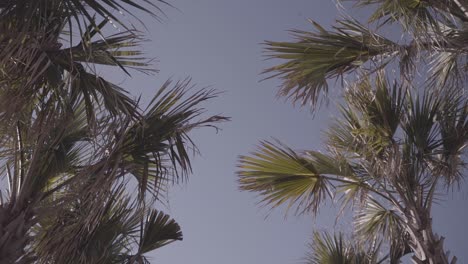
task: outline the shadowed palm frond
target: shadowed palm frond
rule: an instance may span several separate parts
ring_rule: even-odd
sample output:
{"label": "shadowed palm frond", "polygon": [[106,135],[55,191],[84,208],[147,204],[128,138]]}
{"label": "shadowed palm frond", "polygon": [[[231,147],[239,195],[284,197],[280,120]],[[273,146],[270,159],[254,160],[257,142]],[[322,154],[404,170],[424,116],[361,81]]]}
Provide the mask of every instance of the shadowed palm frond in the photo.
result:
{"label": "shadowed palm frond", "polygon": [[466,155],[466,148],[468,140],[468,101],[465,95],[457,93],[453,93],[445,99],[438,113],[439,134],[441,139],[440,150],[436,151],[437,155],[437,158],[432,160],[434,167],[434,172],[443,175],[448,185],[457,184],[464,178],[464,172],[466,169],[466,163],[464,158]]}
{"label": "shadowed palm frond", "polygon": [[[39,82],[51,63],[57,63],[53,59],[59,53],[62,46],[66,46],[68,61],[75,56],[76,61],[86,61],[86,63],[93,63],[119,66],[125,70],[125,66],[147,71],[148,61],[142,57],[140,51],[131,47],[141,40],[138,31],[127,27],[124,22],[116,17],[114,11],[130,13],[126,7],[136,10],[142,10],[151,14],[155,14],[151,9],[162,12],[160,5],[171,5],[163,0],[151,1],[147,0],[135,1],[124,0],[124,1],[77,0],[57,1],[41,0],[35,1],[23,0],[21,1],[5,1],[0,10],[0,61],[2,65],[2,80],[21,80],[23,86],[31,86]],[[102,30],[106,23],[121,25],[126,29],[122,32],[109,37],[104,36]],[[79,46],[74,46],[76,34],[72,30],[78,30],[81,37]],[[68,42],[66,38],[64,28],[69,23]],[[69,70],[73,65],[73,58],[64,69]],[[92,35],[99,35],[101,40],[91,40]],[[71,52],[69,47],[73,47]]]}
{"label": "shadowed palm frond", "polygon": [[161,190],[165,190],[168,184],[182,182],[191,171],[190,152],[196,153],[197,149],[189,134],[191,130],[206,126],[216,128],[217,123],[229,120],[229,118],[217,115],[204,118],[200,116],[206,111],[200,105],[218,95],[214,90],[202,89],[189,95],[189,91],[193,88],[189,79],[175,83],[171,88],[171,81],[167,81],[159,90],[147,108],[141,119],[133,123],[125,132],[123,144],[120,150],[123,154],[124,166],[137,179],[142,196],[147,190],[155,195],[159,194]]}
{"label": "shadowed palm frond", "polygon": [[147,215],[145,223],[143,229],[141,241],[140,240],[139,245],[138,254],[144,254],[178,240],[182,240],[182,233],[178,224],[172,219],[167,215],[161,212],[154,210],[150,210]]}
{"label": "shadowed palm frond", "polygon": [[[72,202],[68,208],[63,208],[59,217],[41,218],[39,225],[35,226],[36,243],[33,248],[42,264],[53,259],[57,263],[66,263],[70,258],[74,259],[74,263],[137,263],[148,263],[144,254],[178,240],[182,240],[182,234],[178,224],[163,213],[156,210],[141,206],[124,191],[125,185],[121,184],[115,187],[97,211],[93,199],[100,197],[95,195],[78,197]],[[60,240],[53,237],[58,235],[67,236]],[[89,221],[94,221],[96,225],[84,225]]]}
{"label": "shadowed palm frond", "polygon": [[[121,14],[125,13],[130,15],[139,20],[134,11],[142,11],[158,19],[161,14],[164,15],[161,5],[167,6],[171,6],[168,1],[160,0],[153,1],[147,0],[134,1],[128,0],[75,0],[57,1],[53,2],[46,0],[39,0],[35,1],[29,0],[14,1],[2,0],[0,3],[0,16],[7,17],[15,17],[19,14],[26,20],[23,22],[24,28],[29,28],[38,26],[38,19],[48,15],[57,19],[62,19],[69,24],[71,30],[73,26],[77,26],[81,32],[81,26],[87,27],[87,25],[96,26],[93,18],[96,14],[103,18],[127,28],[126,24],[121,18],[117,17],[116,13]],[[39,21],[43,23],[48,23],[45,21]]]}

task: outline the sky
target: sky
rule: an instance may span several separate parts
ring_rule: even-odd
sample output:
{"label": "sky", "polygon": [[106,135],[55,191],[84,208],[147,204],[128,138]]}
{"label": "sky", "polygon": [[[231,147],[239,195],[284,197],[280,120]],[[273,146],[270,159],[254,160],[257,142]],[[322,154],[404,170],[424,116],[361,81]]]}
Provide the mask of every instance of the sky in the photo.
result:
{"label": "sky", "polygon": [[[339,14],[332,0],[196,0],[170,0],[176,8],[164,8],[167,16],[161,24],[148,16],[140,16],[147,27],[148,40],[143,47],[147,55],[157,59],[156,65],[160,72],[153,77],[135,73],[130,78],[116,72],[114,77],[134,95],[142,94],[143,101],[151,97],[168,77],[175,80],[190,77],[197,87],[211,87],[224,92],[219,97],[206,104],[207,113],[229,115],[233,121],[219,125],[223,129],[217,133],[214,129],[199,129],[192,134],[202,154],[193,159],[193,173],[186,185],[172,187],[169,196],[169,206],[160,208],[173,217],[181,226],[185,239],[157,250],[151,255],[153,263],[189,264],[267,264],[300,263],[306,251],[313,232],[325,230],[350,231],[350,220],[344,216],[336,221],[336,208],[330,203],[323,206],[316,218],[311,215],[285,217],[282,209],[271,212],[257,205],[259,199],[255,194],[239,191],[235,172],[238,156],[253,151],[260,140],[276,138],[298,150],[323,150],[323,130],[327,128],[328,121],[335,116],[333,96],[328,107],[322,107],[314,116],[306,109],[296,107],[275,96],[280,81],[276,79],[262,81],[261,71],[274,63],[265,59],[261,43],[266,40],[290,40],[287,29],[313,29],[306,19],[310,18],[326,26],[332,24]],[[468,194],[466,190],[445,197],[434,210],[434,226],[436,232],[446,237],[445,247],[458,257],[460,263],[468,263],[468,247],[464,240],[468,236],[466,203]],[[340,87],[336,86],[333,93],[338,94]]]}

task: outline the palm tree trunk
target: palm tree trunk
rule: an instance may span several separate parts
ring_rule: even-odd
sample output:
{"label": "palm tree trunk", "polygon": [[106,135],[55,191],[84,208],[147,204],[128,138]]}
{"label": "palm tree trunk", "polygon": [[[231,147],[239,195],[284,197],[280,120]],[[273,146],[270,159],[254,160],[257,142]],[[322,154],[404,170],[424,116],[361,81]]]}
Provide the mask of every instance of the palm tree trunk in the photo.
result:
{"label": "palm tree trunk", "polygon": [[14,212],[11,208],[10,204],[5,204],[0,207],[0,263],[22,264],[31,263],[33,259],[25,255],[27,255],[25,251],[29,239],[28,235],[28,231],[32,225],[32,214],[28,207],[27,209]]}
{"label": "palm tree trunk", "polygon": [[432,219],[428,210],[423,209],[419,210],[415,210],[410,210],[410,215],[407,215],[409,221],[408,226],[409,230],[408,231],[411,237],[409,245],[412,249],[414,254],[412,258],[413,262],[417,264],[455,264],[458,259],[454,256],[450,262],[448,252],[445,252],[443,244],[444,240],[444,237],[440,237],[433,232],[432,227]]}

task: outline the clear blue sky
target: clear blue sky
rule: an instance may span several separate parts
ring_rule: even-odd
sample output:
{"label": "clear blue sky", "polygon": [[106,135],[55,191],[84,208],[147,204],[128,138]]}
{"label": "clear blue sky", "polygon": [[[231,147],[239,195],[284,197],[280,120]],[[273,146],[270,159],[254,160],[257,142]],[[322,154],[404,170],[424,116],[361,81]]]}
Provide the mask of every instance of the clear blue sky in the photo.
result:
{"label": "clear blue sky", "polygon": [[[186,185],[173,188],[170,193],[170,207],[163,209],[180,223],[184,236],[184,241],[175,243],[154,252],[153,263],[178,264],[283,264],[300,262],[313,231],[326,229],[349,230],[349,218],[335,225],[335,211],[330,204],[325,205],[316,219],[310,216],[284,218],[283,210],[274,211],[266,220],[267,210],[258,208],[255,194],[238,191],[235,173],[237,156],[252,151],[259,140],[275,137],[296,149],[321,149],[322,130],[327,127],[327,122],[333,115],[333,101],[328,108],[323,107],[313,118],[306,109],[295,108],[290,104],[274,98],[279,80],[259,81],[262,77],[258,74],[272,62],[264,60],[260,43],[266,40],[288,40],[287,28],[311,29],[306,19],[311,18],[324,25],[329,25],[339,16],[334,3],[328,0],[196,0],[170,0],[172,4],[180,10],[165,8],[168,17],[162,25],[148,17],[142,17],[148,28],[150,41],[144,47],[148,55],[158,59],[157,67],[161,72],[154,77],[135,74],[133,79],[117,77],[134,94],[142,93],[144,98],[150,97],[167,78],[180,79],[190,76],[199,87],[209,86],[226,92],[206,106],[209,112],[215,114],[221,113],[232,117],[232,122],[221,125],[223,130],[217,135],[214,130],[206,129],[195,132],[194,137],[203,155],[194,159],[194,173]],[[466,208],[467,191],[448,197],[434,212],[435,230],[446,237],[446,248],[459,257],[459,263],[468,263],[468,255],[466,219],[468,215]]]}

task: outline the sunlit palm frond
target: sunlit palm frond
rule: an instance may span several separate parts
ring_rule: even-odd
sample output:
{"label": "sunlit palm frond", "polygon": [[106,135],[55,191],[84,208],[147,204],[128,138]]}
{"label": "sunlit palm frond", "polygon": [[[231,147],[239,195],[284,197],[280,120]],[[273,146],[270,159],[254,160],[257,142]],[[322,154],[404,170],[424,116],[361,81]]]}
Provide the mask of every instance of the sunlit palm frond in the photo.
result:
{"label": "sunlit palm frond", "polygon": [[379,238],[380,235],[382,238],[390,241],[395,239],[396,235],[398,237],[403,231],[402,227],[403,221],[398,213],[396,209],[395,210],[389,209],[380,202],[370,196],[368,196],[362,210],[357,215],[355,219],[356,231],[359,236],[365,241]]}
{"label": "sunlit palm frond", "polygon": [[344,240],[342,235],[332,237],[326,233],[322,235],[318,233],[314,233],[314,238],[313,242],[309,245],[312,251],[306,258],[307,264],[331,264],[338,263],[349,264],[353,264],[354,254],[353,249],[348,246]]}
{"label": "sunlit palm frond", "polygon": [[369,124],[381,130],[385,135],[391,139],[398,128],[403,110],[406,89],[397,83],[390,84],[384,72],[380,70],[375,77],[374,83],[372,82],[369,76],[364,76],[362,80],[351,85],[347,90],[345,96],[347,104],[356,108]]}
{"label": "sunlit palm frond", "polygon": [[430,4],[427,4],[426,1],[412,0],[399,0],[395,1],[389,0],[358,0],[358,6],[377,5],[374,11],[369,18],[369,22],[380,22],[381,25],[391,22],[399,22],[406,32],[411,30],[423,33],[429,30],[433,31],[438,26],[437,21],[433,16],[433,11]]}
{"label": "sunlit palm frond", "polygon": [[358,137],[356,137],[354,131],[360,131],[362,126],[361,122],[361,118],[353,111],[349,108],[341,107],[341,113],[343,117],[342,119],[337,119],[331,124],[330,129],[326,130],[325,133],[327,137],[327,144],[330,148],[340,152],[347,153],[349,152],[354,153],[359,153],[363,154],[362,150],[366,149],[365,143]]}
{"label": "sunlit palm frond", "polygon": [[274,208],[282,204],[287,203],[289,208],[295,205],[297,206],[296,213],[303,213],[308,211],[317,212],[319,205],[332,196],[331,189],[332,186],[327,178],[320,175],[311,160],[297,153],[280,143],[275,144],[267,141],[263,141],[257,152],[253,152],[251,156],[240,156],[239,161],[239,177],[240,188],[244,190],[258,192],[262,197],[261,202]]}
{"label": "sunlit palm frond", "polygon": [[394,136],[400,124],[403,112],[403,108],[405,103],[405,88],[397,83],[389,84],[384,72],[378,72],[373,82],[369,76],[364,76],[362,80],[349,86],[346,91],[345,96],[345,105],[341,106],[341,112],[344,118],[336,120],[332,128],[327,131],[330,147],[337,148],[349,152],[353,152],[363,156],[380,154],[395,142]]}
{"label": "sunlit palm frond", "polygon": [[295,212],[300,214],[307,212],[317,213],[318,209],[328,198],[334,197],[336,192],[346,193],[346,188],[356,188],[356,195],[364,191],[375,191],[355,175],[353,167],[346,160],[312,151],[300,154],[282,144],[263,141],[258,149],[249,156],[240,156],[239,163],[239,183],[242,190],[257,192],[262,198],[260,202],[273,208],[287,203],[288,209],[296,207]]}
{"label": "sunlit palm frond", "polygon": [[333,27],[334,31],[328,31],[313,21],[316,32],[293,30],[292,35],[298,40],[294,42],[266,42],[268,52],[270,57],[287,61],[265,70],[265,73],[273,73],[269,78],[280,76],[284,81],[277,95],[288,97],[294,102],[299,102],[303,105],[310,104],[314,106],[319,102],[320,93],[326,95],[328,90],[327,79],[340,77],[347,73],[353,72],[367,62],[373,60],[378,67],[384,67],[393,56],[398,53],[399,46],[388,39],[374,33],[354,20],[340,20],[338,25]]}
{"label": "sunlit palm frond", "polygon": [[313,240],[309,245],[310,250],[305,259],[305,264],[338,264],[336,263],[345,264],[375,264],[384,263],[387,257],[379,258],[379,247],[373,248],[364,248],[356,243],[351,242],[345,239],[341,233],[333,236],[327,233],[321,234],[315,231]]}
{"label": "sunlit palm frond", "polygon": [[316,214],[321,204],[338,194],[345,200],[345,204],[355,200],[362,200],[369,192],[382,196],[386,195],[369,183],[369,176],[365,174],[358,164],[351,163],[345,156],[324,154],[316,151],[308,151],[302,154],[296,152],[279,142],[274,143],[267,141],[263,141],[257,150],[248,156],[240,156],[238,165],[241,171],[238,171],[240,188],[247,191],[256,192],[261,196],[260,204],[269,205],[272,209],[286,203],[288,210],[295,206],[295,214],[310,212]]}

